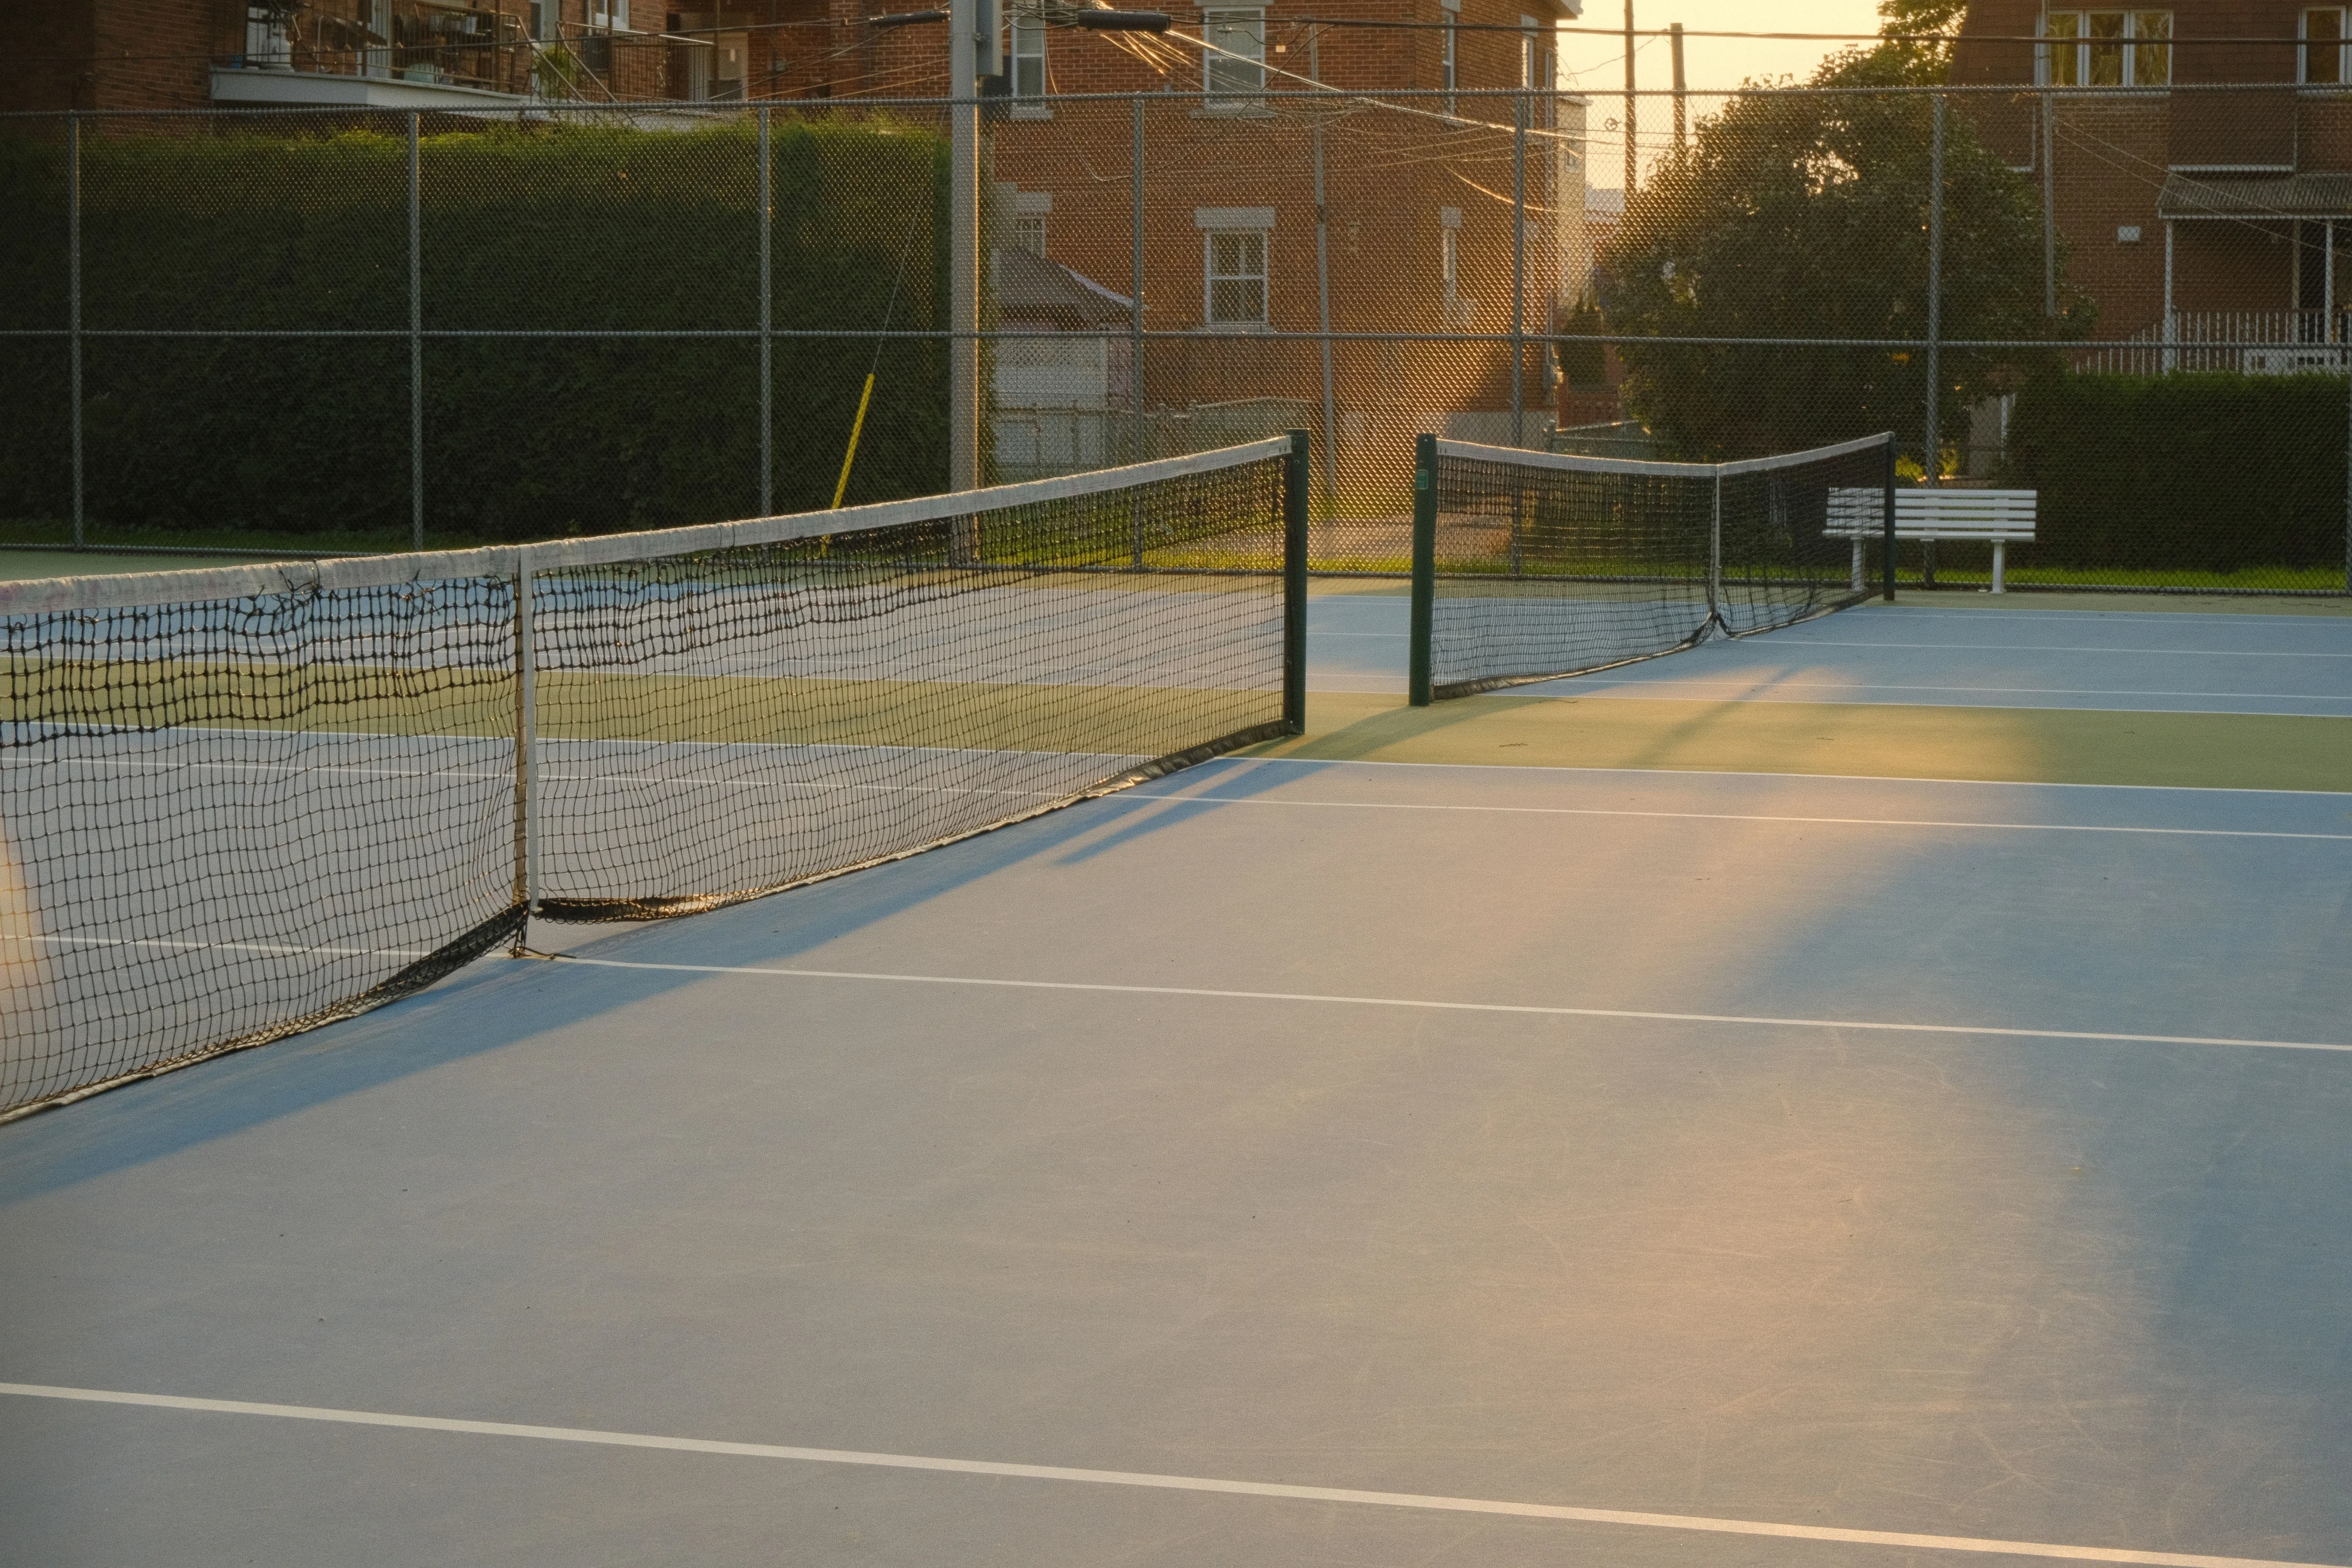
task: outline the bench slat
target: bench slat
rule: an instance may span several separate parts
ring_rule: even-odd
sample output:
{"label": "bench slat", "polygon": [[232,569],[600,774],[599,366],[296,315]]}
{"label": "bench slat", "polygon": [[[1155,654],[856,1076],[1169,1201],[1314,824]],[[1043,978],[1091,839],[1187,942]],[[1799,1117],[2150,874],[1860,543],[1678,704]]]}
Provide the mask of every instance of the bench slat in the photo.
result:
{"label": "bench slat", "polygon": [[[2033,540],[2037,492],[2031,490],[1937,489],[1896,489],[1895,494],[1895,532],[1899,540],[1941,539],[2025,542]],[[1884,491],[1841,488],[1831,490],[1826,532],[1836,537],[1869,537],[1884,531]]]}

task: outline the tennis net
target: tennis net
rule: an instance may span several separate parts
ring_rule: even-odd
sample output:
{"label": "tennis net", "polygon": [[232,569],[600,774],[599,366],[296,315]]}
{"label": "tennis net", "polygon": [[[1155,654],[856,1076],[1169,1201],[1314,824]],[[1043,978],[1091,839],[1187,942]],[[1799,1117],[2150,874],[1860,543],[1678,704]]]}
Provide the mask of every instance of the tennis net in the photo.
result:
{"label": "tennis net", "polygon": [[1874,437],[1802,453],[1716,465],[1580,457],[1483,446],[1423,437],[1416,464],[1411,689],[1415,704],[1595,669],[1692,647],[1715,632],[1736,637],[1784,626],[1865,597],[1863,542],[1878,540],[1892,513],[1893,437]]}
{"label": "tennis net", "polygon": [[404,995],[527,932],[527,921],[640,919],[706,910],[913,853],[1300,727],[1304,700],[1304,437],[1280,439],[1120,469],[859,509],[543,545],[0,584],[0,1117],[308,1028]]}

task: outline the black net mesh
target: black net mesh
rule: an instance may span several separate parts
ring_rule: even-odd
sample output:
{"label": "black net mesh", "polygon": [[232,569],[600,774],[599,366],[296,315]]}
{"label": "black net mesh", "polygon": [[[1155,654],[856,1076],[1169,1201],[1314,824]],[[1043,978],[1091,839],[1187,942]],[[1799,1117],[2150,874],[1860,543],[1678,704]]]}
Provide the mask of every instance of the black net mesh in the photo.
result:
{"label": "black net mesh", "polygon": [[1528,454],[1449,442],[1437,445],[1433,588],[1428,659],[1433,695],[1446,697],[1613,665],[1691,646],[1712,633],[1738,636],[1783,626],[1859,600],[1874,561],[1886,488],[1888,447],[1883,438],[1783,458],[1717,466]]}
{"label": "black net mesh", "polygon": [[1286,442],[1167,464],[1143,480],[1060,479],[1017,493],[897,503],[854,531],[797,538],[799,519],[533,548],[0,586],[0,1114],[290,1033],[391,1000],[523,933],[529,890],[553,919],[617,919],[688,912],[908,853],[1281,731],[1286,709]]}
{"label": "black net mesh", "polygon": [[1270,458],[1139,487],[957,517],[932,504],[925,520],[857,532],[551,572],[538,576],[534,605],[541,799],[540,912],[556,919],[638,918],[704,908],[914,850],[1039,811],[1158,764],[1276,732],[1284,711],[1283,459]]}
{"label": "black net mesh", "polygon": [[299,587],[185,603],[0,616],[5,685],[0,746],[0,1110],[317,1025],[425,984],[517,930],[512,894],[515,643],[511,584],[492,577],[333,591]]}

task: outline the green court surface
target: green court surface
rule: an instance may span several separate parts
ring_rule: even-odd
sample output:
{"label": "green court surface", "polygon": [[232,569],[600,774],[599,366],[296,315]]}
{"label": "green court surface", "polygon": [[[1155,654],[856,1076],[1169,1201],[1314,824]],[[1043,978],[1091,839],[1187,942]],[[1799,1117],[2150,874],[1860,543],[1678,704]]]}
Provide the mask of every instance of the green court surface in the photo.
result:
{"label": "green court surface", "polygon": [[1927,706],[1579,700],[1560,682],[1539,695],[1499,694],[1457,700],[1417,710],[1385,694],[1317,692],[1309,700],[1307,735],[1258,747],[1255,754],[1339,761],[1660,770],[2242,789],[2352,791],[2352,721],[2330,717]]}

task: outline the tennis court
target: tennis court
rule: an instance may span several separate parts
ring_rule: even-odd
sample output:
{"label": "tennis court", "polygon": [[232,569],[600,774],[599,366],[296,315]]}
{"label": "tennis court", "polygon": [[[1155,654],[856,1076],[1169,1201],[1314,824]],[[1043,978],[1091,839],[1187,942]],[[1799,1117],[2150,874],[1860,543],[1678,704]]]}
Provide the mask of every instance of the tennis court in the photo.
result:
{"label": "tennis court", "polygon": [[[1312,600],[1306,731],[886,865],[680,921],[530,928],[541,959],[485,958],[393,1006],[0,1129],[0,1373],[6,1554],[28,1562],[1882,1564],[1975,1560],[2352,1563],[2352,768],[2345,767],[2352,617],[1897,604],[1505,694],[1405,708],[1401,595]],[[2026,694],[1992,706],[1910,693],[1937,684]]]}

